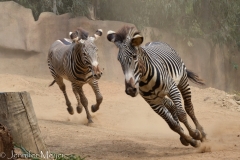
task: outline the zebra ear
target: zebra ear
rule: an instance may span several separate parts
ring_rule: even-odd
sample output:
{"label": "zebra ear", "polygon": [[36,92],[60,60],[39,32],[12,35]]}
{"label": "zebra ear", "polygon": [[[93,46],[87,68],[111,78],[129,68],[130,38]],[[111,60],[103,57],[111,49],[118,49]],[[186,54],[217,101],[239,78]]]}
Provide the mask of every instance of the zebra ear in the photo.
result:
{"label": "zebra ear", "polygon": [[140,35],[138,34],[134,36],[131,41],[131,45],[133,46],[137,46],[141,45],[143,41],[143,37]]}
{"label": "zebra ear", "polygon": [[111,42],[115,42],[116,34],[114,31],[110,30],[107,32],[107,39]]}
{"label": "zebra ear", "polygon": [[102,29],[98,29],[94,35],[96,41],[101,35],[102,37],[102,33],[103,33]]}
{"label": "zebra ear", "polygon": [[107,34],[107,38],[109,41],[114,43],[119,49],[121,42],[116,40],[117,34],[113,31],[109,30]]}
{"label": "zebra ear", "polygon": [[69,37],[73,40],[71,41],[76,42],[80,39],[79,38],[75,32],[73,33],[74,32],[69,32]]}

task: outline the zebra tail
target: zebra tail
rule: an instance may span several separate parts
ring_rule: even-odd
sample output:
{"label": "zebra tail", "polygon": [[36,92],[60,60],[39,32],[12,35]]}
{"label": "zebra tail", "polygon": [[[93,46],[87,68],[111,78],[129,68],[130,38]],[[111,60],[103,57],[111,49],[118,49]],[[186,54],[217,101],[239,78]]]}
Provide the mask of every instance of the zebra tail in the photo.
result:
{"label": "zebra tail", "polygon": [[54,79],[53,82],[48,86],[50,87],[56,82]]}
{"label": "zebra tail", "polygon": [[187,76],[189,80],[196,84],[198,84],[204,86],[205,84],[203,80],[199,78],[199,76],[193,72],[189,70],[185,70],[187,71]]}

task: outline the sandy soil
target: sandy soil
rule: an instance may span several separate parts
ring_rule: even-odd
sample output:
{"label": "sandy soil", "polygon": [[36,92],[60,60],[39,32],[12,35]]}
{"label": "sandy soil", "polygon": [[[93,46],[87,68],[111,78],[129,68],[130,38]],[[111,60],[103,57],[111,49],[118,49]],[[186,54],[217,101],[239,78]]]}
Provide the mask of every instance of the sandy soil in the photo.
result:
{"label": "sandy soil", "polygon": [[[20,91],[26,91],[30,92],[37,118],[44,140],[51,151],[57,153],[64,153],[68,154],[73,153],[83,156],[87,156],[86,160],[95,160],[99,159],[108,160],[136,160],[143,159],[151,160],[166,159],[173,160],[182,159],[189,160],[224,159],[228,160],[235,159],[240,159],[240,126],[239,122],[240,114],[240,108],[234,101],[232,97],[224,92],[212,88],[200,89],[192,86],[193,98],[193,103],[195,107],[195,112],[199,120],[204,127],[207,134],[208,142],[202,144],[200,148],[187,147],[182,145],[179,140],[179,136],[170,129],[160,116],[154,113],[144,100],[139,96],[135,98],[131,98],[125,94],[123,84],[110,81],[99,81],[100,89],[104,98],[102,105],[97,113],[92,113],[94,124],[87,125],[86,115],[84,111],[80,114],[69,115],[66,109],[64,98],[57,85],[55,85],[49,88],[48,86],[52,80],[51,77],[43,79],[39,78],[5,74],[0,74],[0,84],[1,92]],[[84,90],[89,102],[89,106],[95,102],[95,96],[89,85],[85,85]],[[66,82],[67,86],[67,91],[73,106],[76,106],[76,98],[71,90],[70,83]]]}

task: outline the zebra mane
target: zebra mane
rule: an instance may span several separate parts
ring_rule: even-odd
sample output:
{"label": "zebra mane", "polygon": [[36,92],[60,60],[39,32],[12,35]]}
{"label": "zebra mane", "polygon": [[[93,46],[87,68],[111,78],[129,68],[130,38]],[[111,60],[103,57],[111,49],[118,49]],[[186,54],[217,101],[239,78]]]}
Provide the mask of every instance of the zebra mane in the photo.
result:
{"label": "zebra mane", "polygon": [[130,38],[134,37],[135,35],[140,33],[135,27],[125,26],[124,26],[116,32],[115,42],[118,41],[122,42],[128,37],[126,36],[130,36]]}
{"label": "zebra mane", "polygon": [[79,37],[81,39],[82,39],[86,40],[88,37],[89,33],[87,31],[80,27],[79,26],[75,32]]}

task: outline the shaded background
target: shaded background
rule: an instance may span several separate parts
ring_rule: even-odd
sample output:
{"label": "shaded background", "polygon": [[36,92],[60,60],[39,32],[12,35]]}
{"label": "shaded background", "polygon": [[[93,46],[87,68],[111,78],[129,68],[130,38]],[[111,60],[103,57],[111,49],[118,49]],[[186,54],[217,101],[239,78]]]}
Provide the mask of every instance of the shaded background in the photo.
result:
{"label": "shaded background", "polygon": [[[210,29],[204,25],[201,27],[194,23],[195,29],[200,33],[198,35],[190,29],[185,27],[189,34],[184,34],[184,27],[178,30],[175,22],[181,24],[178,19],[172,19],[173,13],[168,15],[164,15],[152,17],[150,13],[143,17],[141,17],[145,9],[141,9],[136,7],[127,12],[123,10],[121,16],[119,10],[122,8],[117,6],[123,5],[124,9],[129,9],[129,6],[134,5],[134,1],[128,5],[122,1],[113,5],[113,2],[105,3],[107,1],[88,1],[92,3],[81,5],[90,5],[85,12],[77,13],[75,9],[78,7],[76,3],[74,8],[72,0],[72,9],[70,6],[72,13],[61,14],[60,9],[56,12],[39,12],[39,16],[32,10],[24,7],[12,1],[0,2],[0,33],[0,73],[19,74],[41,77],[43,78],[50,76],[47,65],[47,55],[50,45],[59,38],[68,37],[68,32],[74,30],[80,26],[89,31],[91,36],[99,28],[103,29],[104,33],[102,37],[96,42],[99,49],[100,60],[100,64],[104,71],[103,79],[117,81],[122,83],[124,81],[122,71],[116,57],[118,51],[114,44],[108,42],[106,38],[106,34],[108,30],[114,30],[116,31],[124,25],[134,25],[127,22],[131,20],[131,16],[135,15],[137,11],[140,16],[133,19],[137,28],[142,31],[144,38],[144,43],[158,40],[166,42],[172,46],[181,56],[188,69],[192,70],[205,80],[207,86],[216,88],[231,92],[235,92],[240,90],[240,86],[238,85],[238,81],[240,74],[238,66],[240,60],[236,36],[234,41],[231,46],[227,44],[231,41],[226,38],[226,42],[220,42],[221,38],[221,32],[217,34],[220,38],[215,42],[211,36]],[[167,7],[161,2],[153,2],[158,6]],[[101,13],[98,13],[103,9],[102,5],[106,5],[107,10]],[[166,17],[168,22],[161,22],[161,17]],[[185,5],[184,15],[186,16],[188,7]],[[125,20],[126,22],[112,21],[115,19]],[[138,22],[144,19],[148,21],[141,24]],[[52,7],[46,8],[46,11],[53,11]],[[104,20],[104,16],[113,20]],[[184,25],[191,28],[192,24]],[[91,4],[97,6],[91,9]],[[107,17],[106,12],[113,17]],[[168,9],[175,7],[171,4]],[[156,25],[159,20],[161,25]],[[176,28],[171,30],[171,25]],[[199,19],[199,23],[204,20]],[[226,37],[231,36],[226,33]],[[139,1],[140,4],[145,2]],[[144,6],[147,8],[152,6]],[[78,16],[82,14],[86,16]],[[182,13],[180,8],[179,12]],[[205,16],[199,13],[203,17]]]}

